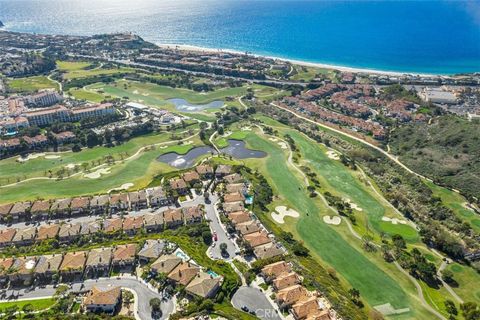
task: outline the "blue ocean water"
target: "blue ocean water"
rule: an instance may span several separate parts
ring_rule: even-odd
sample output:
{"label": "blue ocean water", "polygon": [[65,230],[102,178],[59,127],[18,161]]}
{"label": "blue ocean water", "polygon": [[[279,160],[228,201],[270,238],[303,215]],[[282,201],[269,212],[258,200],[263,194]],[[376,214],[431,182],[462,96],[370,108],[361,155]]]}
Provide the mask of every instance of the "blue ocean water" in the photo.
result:
{"label": "blue ocean water", "polygon": [[84,35],[122,31],[132,31],[153,42],[196,45],[206,47],[231,49],[300,60],[346,66],[394,71],[426,73],[456,73],[480,71],[480,1],[347,1],[255,0],[45,0],[0,0],[0,21],[4,22],[7,30],[27,32]]}

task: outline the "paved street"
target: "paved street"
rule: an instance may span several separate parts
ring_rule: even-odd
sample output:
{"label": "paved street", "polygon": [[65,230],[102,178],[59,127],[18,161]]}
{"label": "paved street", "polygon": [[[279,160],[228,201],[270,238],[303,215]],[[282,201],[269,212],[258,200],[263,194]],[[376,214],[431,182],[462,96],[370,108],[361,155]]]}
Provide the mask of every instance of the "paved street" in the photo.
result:
{"label": "paved street", "polygon": [[[137,280],[133,277],[112,278],[101,278],[96,280],[92,279],[77,283],[72,286],[72,291],[81,291],[90,289],[94,286],[104,287],[113,286],[120,286],[134,291],[136,295],[136,305],[138,305],[138,318],[142,319],[152,319],[151,314],[151,309],[149,305],[149,300],[156,297],[161,299],[161,295],[153,289],[147,286],[144,282]],[[19,299],[26,299],[45,298],[53,296],[56,290],[51,284],[43,288],[38,287],[31,291],[25,289],[19,290],[7,290],[6,293],[6,299],[13,294]],[[169,300],[162,303],[162,319],[167,319],[174,310],[174,302]]]}
{"label": "paved street", "polygon": [[237,309],[241,309],[244,305],[250,310],[255,312],[256,316],[262,319],[271,319],[280,320],[280,318],[276,311],[270,303],[265,296],[265,294],[258,289],[251,287],[244,286],[239,288],[232,298],[231,303]]}

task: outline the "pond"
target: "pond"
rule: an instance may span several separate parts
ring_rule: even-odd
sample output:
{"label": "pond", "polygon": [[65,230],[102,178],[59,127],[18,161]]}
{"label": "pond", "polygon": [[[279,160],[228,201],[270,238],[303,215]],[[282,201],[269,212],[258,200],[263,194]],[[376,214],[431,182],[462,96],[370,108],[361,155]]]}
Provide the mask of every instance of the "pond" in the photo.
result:
{"label": "pond", "polygon": [[177,98],[166,100],[169,102],[175,105],[175,108],[180,111],[185,112],[197,112],[202,111],[208,109],[219,109],[223,107],[224,106],[224,102],[219,100],[213,101],[207,104],[193,104],[183,99]]}
{"label": "pond", "polygon": [[[178,169],[185,169],[194,165],[198,157],[210,153],[216,153],[216,150],[208,146],[202,146],[193,148],[183,155],[172,152],[161,155],[156,159],[159,161],[167,164]],[[239,140],[229,139],[229,146],[220,150],[222,153],[230,155],[236,159],[259,158],[267,157],[267,153],[262,151],[247,149],[244,141]]]}

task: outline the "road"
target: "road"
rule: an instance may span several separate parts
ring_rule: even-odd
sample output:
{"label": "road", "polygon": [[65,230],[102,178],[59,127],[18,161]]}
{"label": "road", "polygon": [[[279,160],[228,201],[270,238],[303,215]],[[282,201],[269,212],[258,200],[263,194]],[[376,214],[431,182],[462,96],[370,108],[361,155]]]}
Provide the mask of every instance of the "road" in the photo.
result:
{"label": "road", "polygon": [[231,302],[233,306],[237,309],[241,310],[242,307],[245,306],[250,310],[255,312],[256,316],[262,319],[270,319],[279,320],[281,319],[274,308],[270,303],[265,296],[266,295],[257,288],[244,286],[238,289],[232,298]]}
{"label": "road", "polygon": [[[70,291],[73,292],[79,292],[91,289],[94,286],[98,286],[104,288],[110,286],[119,286],[133,291],[136,299],[135,302],[135,306],[136,318],[144,320],[152,319],[151,314],[151,309],[149,303],[151,298],[162,298],[161,294],[152,288],[146,285],[143,281],[136,279],[132,276],[118,278],[114,277],[110,278],[102,278],[95,280],[91,279],[86,281],[73,284]],[[6,290],[6,297],[13,295],[17,297],[17,299],[31,299],[48,298],[54,296],[56,289],[51,285],[42,288],[38,287],[31,291],[26,289],[18,290]],[[170,299],[162,302],[161,308],[162,310],[162,319],[168,319],[169,315],[174,312],[175,308],[174,301]],[[15,300],[9,300],[10,302]]]}

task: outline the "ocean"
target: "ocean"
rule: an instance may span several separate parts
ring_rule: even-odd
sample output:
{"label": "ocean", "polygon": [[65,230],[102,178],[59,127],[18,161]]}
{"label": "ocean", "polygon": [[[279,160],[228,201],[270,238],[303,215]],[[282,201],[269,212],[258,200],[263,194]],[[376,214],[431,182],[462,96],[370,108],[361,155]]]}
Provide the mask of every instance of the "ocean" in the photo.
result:
{"label": "ocean", "polygon": [[417,73],[446,74],[470,72],[480,72],[480,1],[357,1],[241,0],[18,0],[0,0],[0,19],[5,25],[5,30],[36,33],[84,35],[129,31],[136,33],[150,41],[163,44],[182,44],[213,48],[229,49],[298,60],[350,67]]}

